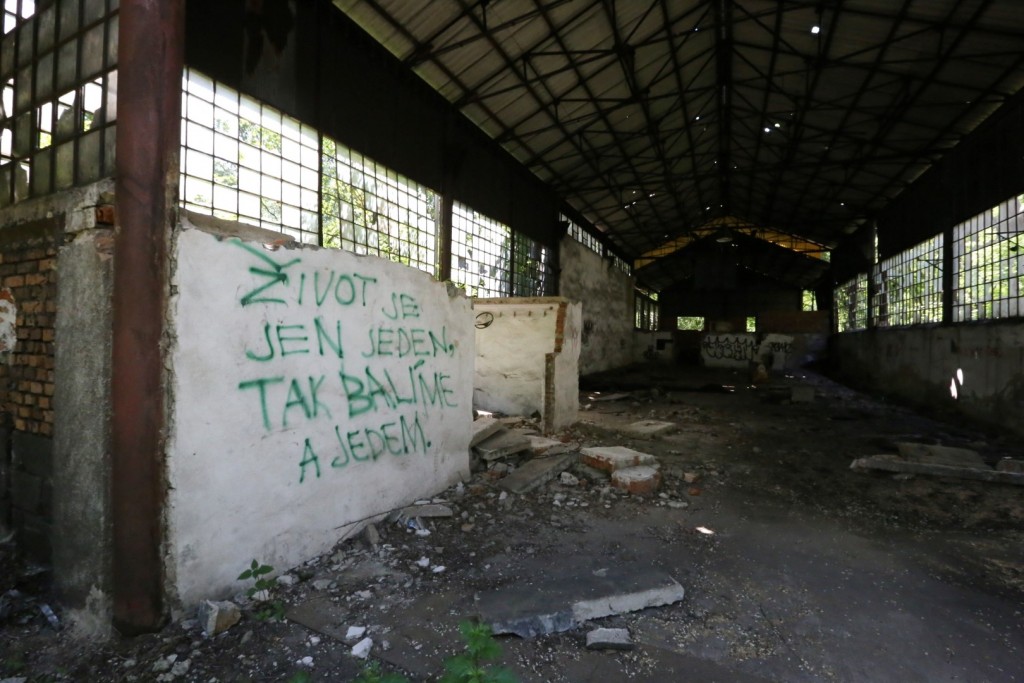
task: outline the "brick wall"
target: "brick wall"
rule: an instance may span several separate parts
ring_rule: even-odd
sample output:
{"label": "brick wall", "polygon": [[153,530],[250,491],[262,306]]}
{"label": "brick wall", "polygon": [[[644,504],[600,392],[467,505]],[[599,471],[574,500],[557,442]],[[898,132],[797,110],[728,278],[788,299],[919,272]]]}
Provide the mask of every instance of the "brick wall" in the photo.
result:
{"label": "brick wall", "polygon": [[63,230],[62,220],[48,219],[0,229],[0,299],[4,300],[6,321],[0,321],[0,327],[13,324],[13,329],[3,328],[11,334],[0,342],[0,428],[3,432],[0,483],[6,484],[0,494],[0,517],[7,517],[19,535],[19,544],[31,555],[44,561],[49,557],[49,529],[52,517],[52,439],[54,420],[54,352],[57,282],[57,251]]}

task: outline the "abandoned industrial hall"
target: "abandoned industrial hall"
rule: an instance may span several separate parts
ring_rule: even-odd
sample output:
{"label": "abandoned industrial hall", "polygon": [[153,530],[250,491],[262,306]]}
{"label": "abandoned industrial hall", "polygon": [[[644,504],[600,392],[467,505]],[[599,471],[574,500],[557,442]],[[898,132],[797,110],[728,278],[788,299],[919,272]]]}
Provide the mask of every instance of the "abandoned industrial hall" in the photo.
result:
{"label": "abandoned industrial hall", "polygon": [[1024,164],[1024,2],[999,0],[3,0],[0,45],[0,683],[47,681],[742,681],[1024,681]]}

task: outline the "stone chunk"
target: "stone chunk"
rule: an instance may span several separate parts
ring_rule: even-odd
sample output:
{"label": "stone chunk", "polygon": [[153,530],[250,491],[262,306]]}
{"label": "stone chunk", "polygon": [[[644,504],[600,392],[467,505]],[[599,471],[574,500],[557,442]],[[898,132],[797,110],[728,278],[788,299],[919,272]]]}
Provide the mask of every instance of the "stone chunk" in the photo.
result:
{"label": "stone chunk", "polygon": [[968,449],[927,444],[904,442],[899,442],[895,444],[900,455],[909,462],[913,462],[954,467],[973,467],[985,469],[992,469],[982,459],[976,451]]}
{"label": "stone chunk", "polygon": [[472,423],[472,434],[470,442],[471,447],[475,446],[485,440],[489,437],[504,429],[504,426],[496,419],[492,417],[483,417],[476,420]]}
{"label": "stone chunk", "polygon": [[624,650],[632,650],[633,646],[628,629],[620,628],[599,628],[587,633],[586,642],[587,649],[601,650],[601,649]]}
{"label": "stone chunk", "polygon": [[639,438],[654,439],[675,430],[678,426],[674,423],[652,420],[644,420],[632,423],[625,428],[627,432]]}
{"label": "stone chunk", "polygon": [[1016,460],[1007,458],[999,461],[996,466],[997,471],[1004,472],[1019,473],[1024,474],[1024,460]]}
{"label": "stone chunk", "polygon": [[629,493],[639,495],[644,495],[652,493],[660,487],[661,481],[661,472],[653,466],[641,465],[621,469],[614,471],[611,476],[612,485]]}
{"label": "stone chunk", "polygon": [[199,606],[197,618],[204,632],[211,637],[227,630],[241,620],[241,612],[237,605],[229,601],[202,601]]}
{"label": "stone chunk", "polygon": [[358,642],[351,650],[352,655],[358,658],[365,659],[368,657],[374,641],[371,638],[367,637]]}
{"label": "stone chunk", "polygon": [[514,472],[500,480],[498,485],[510,492],[520,494],[532,491],[556,477],[572,463],[574,456],[570,454],[562,454],[543,458],[535,458],[518,467]]}
{"label": "stone chunk", "polygon": [[530,449],[530,441],[526,436],[512,431],[503,431],[489,437],[474,447],[475,452],[485,461],[490,461],[505,457],[526,450]]}
{"label": "stone chunk", "polygon": [[613,472],[619,469],[641,465],[652,465],[657,462],[653,455],[633,450],[629,448],[618,446],[611,447],[593,447],[581,449],[582,462],[591,467],[607,472]]}

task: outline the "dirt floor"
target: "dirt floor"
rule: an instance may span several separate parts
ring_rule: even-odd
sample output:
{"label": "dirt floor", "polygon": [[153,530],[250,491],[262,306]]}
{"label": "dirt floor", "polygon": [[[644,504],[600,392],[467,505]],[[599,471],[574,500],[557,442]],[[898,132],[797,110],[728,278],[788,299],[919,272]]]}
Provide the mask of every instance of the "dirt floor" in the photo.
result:
{"label": "dirt floor", "polygon": [[[499,480],[512,459],[436,496],[454,516],[423,520],[429,536],[385,519],[376,525],[380,539],[342,538],[332,552],[294,569],[279,568],[271,599],[285,609],[285,620],[258,620],[248,602],[241,621],[216,637],[205,637],[192,613],[184,615],[155,635],[83,643],[51,625],[42,609],[47,604],[63,627],[61,606],[51,593],[48,572],[13,558],[10,545],[0,548],[0,681],[347,681],[359,676],[365,661],[352,656],[348,627],[364,626],[373,642],[369,660],[415,681],[438,679],[444,660],[463,648],[457,624],[474,616],[477,595],[511,586],[527,595],[540,581],[604,571],[661,570],[682,584],[687,596],[676,604],[601,619],[562,633],[531,638],[501,637],[501,663],[523,681],[1024,681],[1024,487],[1003,484],[850,470],[854,458],[893,451],[898,441],[970,447],[992,463],[1003,457],[1024,458],[1019,438],[932,418],[859,394],[808,372],[773,379],[771,384],[752,388],[740,372],[646,366],[587,380],[578,424],[557,437],[574,447],[625,446],[657,456],[665,479],[659,493],[645,497],[619,493],[591,471],[573,465],[574,485],[555,480],[524,496],[503,493]],[[586,633],[597,626],[628,628],[635,647],[627,652],[586,650]],[[628,437],[624,427],[647,418],[674,422],[676,430],[654,441]],[[816,394],[812,402],[791,403],[783,386],[812,385]],[[617,400],[595,400],[616,392],[627,395]]]}

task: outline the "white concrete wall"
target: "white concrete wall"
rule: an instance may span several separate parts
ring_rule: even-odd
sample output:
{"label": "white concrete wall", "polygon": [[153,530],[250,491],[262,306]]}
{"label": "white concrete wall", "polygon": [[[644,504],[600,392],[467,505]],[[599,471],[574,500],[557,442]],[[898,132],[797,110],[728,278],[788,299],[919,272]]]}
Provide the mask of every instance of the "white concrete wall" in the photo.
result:
{"label": "white concrete wall", "polygon": [[614,267],[611,261],[603,258],[567,235],[560,243],[560,267],[559,294],[567,299],[583,302],[579,372],[583,375],[626,366],[634,361],[634,288],[633,279]]}
{"label": "white concrete wall", "polygon": [[170,355],[172,404],[167,453],[167,564],[171,592],[186,607],[204,598],[221,596],[241,587],[234,579],[253,558],[284,570],[327,549],[367,518],[437,492],[467,474],[474,352],[473,320],[469,300],[419,271],[373,257],[311,247],[289,248],[219,236],[185,225],[175,238],[169,325],[174,337]]}
{"label": "white concrete wall", "polygon": [[546,430],[559,429],[575,421],[578,408],[578,358],[580,347],[581,305],[559,297],[534,298],[473,299],[473,307],[476,318],[476,360],[474,386],[474,406],[480,409],[512,415],[541,414]]}

